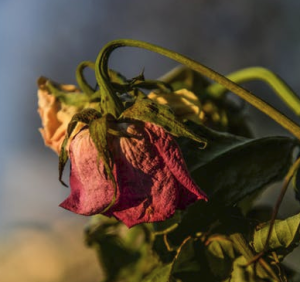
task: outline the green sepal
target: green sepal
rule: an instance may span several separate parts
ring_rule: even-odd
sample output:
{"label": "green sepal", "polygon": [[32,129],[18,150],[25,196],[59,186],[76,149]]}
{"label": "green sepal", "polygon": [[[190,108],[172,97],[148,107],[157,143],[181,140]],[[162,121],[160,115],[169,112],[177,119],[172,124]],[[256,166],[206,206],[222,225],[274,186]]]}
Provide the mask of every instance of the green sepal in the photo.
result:
{"label": "green sepal", "polygon": [[108,69],[108,72],[110,80],[112,83],[112,84],[114,83],[119,84],[117,83],[122,84],[127,82],[126,77],[125,77],[120,73],[114,70],[110,69]]}
{"label": "green sepal", "polygon": [[103,162],[106,175],[112,182],[114,187],[114,195],[111,202],[108,207],[107,207],[100,213],[103,213],[107,211],[114,203],[116,199],[116,183],[112,170],[113,160],[111,154],[109,150],[107,139],[108,127],[108,120],[114,118],[110,115],[106,115],[102,117],[94,120],[89,124],[89,129],[90,135],[99,155],[98,154],[99,161]]}
{"label": "green sepal", "polygon": [[145,80],[143,81],[139,81],[134,83],[133,86],[135,88],[141,88],[150,90],[154,89],[158,89],[165,93],[169,93],[173,91],[173,88],[168,84],[162,81],[156,80]]}
{"label": "green sepal", "polygon": [[87,108],[78,113],[74,115],[68,125],[67,132],[63,141],[60,152],[59,157],[59,180],[63,185],[67,187],[67,186],[63,181],[62,179],[64,167],[68,160],[68,153],[66,149],[66,147],[71,136],[79,121],[80,122],[81,122],[88,125],[91,121],[100,117],[101,117],[100,113],[96,110],[95,109]]}
{"label": "green sepal", "polygon": [[151,90],[154,89],[159,89],[164,92],[167,93],[171,92],[173,89],[169,84],[163,81],[157,80],[145,80],[144,73],[142,72],[141,74],[129,80],[124,80],[121,84],[115,83],[113,84],[116,89],[122,93],[129,92],[135,89],[140,88]]}
{"label": "green sepal", "polygon": [[54,96],[62,103],[66,105],[80,107],[86,105],[87,103],[100,101],[100,98],[99,91],[96,92],[91,95],[87,95],[86,93],[78,92],[66,92],[62,91],[54,86],[55,85],[48,80],[46,84],[49,90],[52,94]]}
{"label": "green sepal", "polygon": [[91,108],[87,108],[78,113],[73,116],[69,124],[68,125],[67,132],[68,138],[70,137],[78,122],[82,122],[83,123],[88,124],[92,121],[96,119],[101,118],[101,113],[96,110]]}
{"label": "green sepal", "polygon": [[63,186],[64,185],[65,187],[69,187],[68,186],[62,179],[64,169],[66,162],[67,164],[68,158],[68,153],[65,148],[67,144],[69,139],[66,135],[63,141],[60,152],[59,157],[59,180]]}
{"label": "green sepal", "polygon": [[185,127],[185,125],[177,120],[171,109],[167,106],[158,104],[145,96],[143,97],[138,97],[135,103],[130,107],[124,111],[120,117],[120,119],[125,118],[139,120],[145,122],[150,122],[160,126],[173,135],[179,137],[186,137],[191,139],[202,144],[203,148],[206,146],[206,139],[202,137],[195,134]]}

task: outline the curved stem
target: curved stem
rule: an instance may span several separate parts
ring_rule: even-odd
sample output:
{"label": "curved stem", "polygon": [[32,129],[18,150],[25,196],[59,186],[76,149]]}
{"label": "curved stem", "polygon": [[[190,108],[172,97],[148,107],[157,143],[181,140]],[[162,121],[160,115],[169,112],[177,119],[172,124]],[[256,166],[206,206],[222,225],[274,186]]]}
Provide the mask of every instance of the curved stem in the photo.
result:
{"label": "curved stem", "polygon": [[82,91],[88,95],[92,95],[95,91],[93,89],[88,83],[85,78],[83,74],[84,69],[88,67],[94,70],[95,69],[95,65],[93,62],[89,61],[82,61],[78,66],[76,70],[76,78],[78,85]]}
{"label": "curved stem", "polygon": [[[280,98],[298,115],[300,115],[300,99],[297,95],[279,76],[267,69],[262,67],[252,67],[248,68],[242,69],[225,76],[235,83],[239,84],[250,81],[256,80],[260,80],[264,82],[269,85]],[[223,85],[217,84],[212,84],[205,89],[211,95],[215,97],[219,97],[228,91]]]}
{"label": "curved stem", "polygon": [[111,45],[107,43],[102,49],[98,55],[96,60],[95,67],[95,73],[96,79],[100,89],[101,97],[100,107],[102,115],[108,114],[112,114],[116,119],[120,116],[124,109],[124,107],[121,101],[116,94],[111,85],[110,81],[108,65],[108,59],[112,51],[119,46],[115,44]]}
{"label": "curved stem", "polygon": [[[128,39],[113,40],[104,47],[98,56],[96,66],[96,76],[97,80],[100,84],[109,81],[107,64],[110,53],[117,48],[122,47],[136,47],[146,49],[160,54],[170,58],[182,64],[183,64],[197,72],[220,84],[269,116],[274,120],[285,128],[300,140],[300,127],[280,112],[275,109],[267,103],[242,87],[238,85],[222,75],[211,69],[185,56],[156,45],[140,41]],[[109,82],[107,86],[109,89]]]}

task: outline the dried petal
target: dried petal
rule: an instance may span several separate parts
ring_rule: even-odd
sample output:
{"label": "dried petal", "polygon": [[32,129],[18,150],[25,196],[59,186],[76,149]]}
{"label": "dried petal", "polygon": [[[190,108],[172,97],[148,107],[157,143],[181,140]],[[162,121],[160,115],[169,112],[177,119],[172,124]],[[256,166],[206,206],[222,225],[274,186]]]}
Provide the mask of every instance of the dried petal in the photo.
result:
{"label": "dried petal", "polygon": [[[113,216],[122,221],[129,227],[144,222],[162,221],[172,216],[176,209],[184,209],[190,204],[200,199],[207,200],[206,196],[192,180],[187,169],[180,150],[173,137],[162,128],[150,123],[136,122],[132,123],[118,123],[119,131],[127,131],[129,137],[110,135],[108,144],[113,157],[113,173],[117,183],[116,200],[113,206],[103,214]],[[88,130],[81,130],[71,142],[70,149],[71,173],[70,178],[71,194],[60,206],[79,214],[88,215],[100,213],[110,204],[114,194],[114,186],[111,180],[106,176],[103,163],[99,160],[97,151],[90,137]]]}
{"label": "dried petal", "polygon": [[171,93],[166,93],[158,94],[153,92],[149,93],[148,98],[149,98],[157,102],[157,103],[165,105],[165,104],[169,105],[174,112],[176,117],[180,120],[190,120],[196,122],[194,123],[202,124],[202,119],[201,104],[199,100],[196,95],[192,92],[185,89],[181,89]]}
{"label": "dried petal", "polygon": [[[40,132],[44,140],[45,144],[53,150],[58,154],[60,153],[61,146],[65,136],[68,124],[74,114],[78,113],[82,108],[89,107],[93,107],[93,104],[88,104],[83,107],[79,107],[67,105],[62,103],[53,95],[49,91],[46,85],[47,79],[42,76],[38,81],[38,112],[41,118],[43,127],[39,129]],[[59,89],[66,92],[71,93],[79,93],[79,89],[78,89],[73,85],[58,85]]]}

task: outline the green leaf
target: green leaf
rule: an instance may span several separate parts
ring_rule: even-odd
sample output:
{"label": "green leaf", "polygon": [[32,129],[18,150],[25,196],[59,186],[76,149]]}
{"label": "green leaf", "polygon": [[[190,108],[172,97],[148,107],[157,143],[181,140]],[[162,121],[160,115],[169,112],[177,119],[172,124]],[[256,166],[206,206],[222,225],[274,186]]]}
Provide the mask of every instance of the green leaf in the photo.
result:
{"label": "green leaf", "polygon": [[215,235],[208,238],[207,242],[208,244],[206,250],[205,248],[205,253],[212,273],[217,277],[223,279],[227,278],[230,274],[232,267],[232,263],[236,255],[232,241],[224,236],[220,235]]}
{"label": "green leaf", "polygon": [[[273,227],[270,239],[268,245],[268,250],[276,250],[280,248],[284,248],[286,250],[286,254],[299,244],[300,240],[300,234],[299,230],[300,224],[300,213],[284,220],[276,220]],[[270,225],[269,223],[265,225],[260,229],[255,231],[253,237],[253,246],[256,252],[258,253],[264,250],[264,248],[268,234]]]}
{"label": "green leaf", "polygon": [[173,280],[170,280],[170,279],[172,268],[172,263],[170,263],[168,264],[159,266],[152,271],[142,282],[168,282]]}
{"label": "green leaf", "polygon": [[150,122],[158,125],[162,127],[173,135],[176,136],[180,136],[189,138],[197,142],[201,143],[203,147],[206,145],[206,140],[205,138],[195,134],[188,129],[185,125],[177,120],[169,107],[165,105],[161,105],[156,103],[150,99],[146,97],[139,97],[133,105],[127,109],[122,113],[121,118],[126,118],[138,120],[145,122]]}
{"label": "green leaf", "polygon": [[[233,268],[230,279],[225,281],[236,282],[262,282],[267,280],[260,279],[255,273],[253,264],[248,266],[247,265],[248,261],[242,256],[241,256],[236,259],[235,259],[233,264]],[[273,281],[275,280],[270,280],[269,276],[267,281]]]}
{"label": "green leaf", "polygon": [[194,239],[188,236],[183,242],[179,248],[177,249],[177,253],[175,257],[172,262],[167,264],[161,265],[154,270],[143,282],[157,281],[161,282],[167,281],[171,281],[173,275],[177,275],[185,273],[197,273],[201,270],[200,265],[196,258],[194,246]]}
{"label": "green leaf", "polygon": [[137,252],[133,252],[126,248],[119,239],[118,236],[106,234],[98,243],[101,250],[102,251],[98,253],[100,261],[103,266],[108,277],[106,281],[116,281],[115,278],[120,273],[122,268],[126,268],[131,264],[136,263],[139,259],[141,255]]}
{"label": "green leaf", "polygon": [[[105,280],[104,281],[108,282],[118,281],[122,277],[128,277],[127,269],[131,269],[133,265],[137,264],[141,258],[141,253],[137,250],[133,250],[127,247],[123,240],[119,237],[117,229],[121,225],[117,223],[113,224],[109,224],[109,222],[97,228],[93,227],[86,230],[86,241],[89,246],[95,248],[97,252],[98,257],[101,267],[104,271]],[[139,281],[134,279],[131,281]],[[132,276],[134,274],[131,272]]]}
{"label": "green leaf", "polygon": [[81,122],[87,124],[87,125],[92,121],[96,119],[101,118],[101,113],[96,110],[91,108],[87,108],[78,113],[73,116],[69,124],[68,123],[68,127],[67,131],[68,137],[70,137],[78,122]]}
{"label": "green leaf", "polygon": [[123,224],[114,219],[100,215],[91,217],[93,218],[85,230],[85,240],[88,246],[94,248],[98,255],[100,261],[100,265],[104,270],[105,282],[113,282],[122,281],[139,282],[159,264],[158,257],[152,252],[151,245],[152,247],[151,240],[149,242],[149,230],[142,225],[135,226],[129,229]]}
{"label": "green leaf", "polygon": [[194,239],[192,238],[187,238],[181,246],[175,259],[173,262],[173,266],[172,273],[191,272],[195,272],[200,271],[200,266],[195,257],[194,243]]}
{"label": "green leaf", "polygon": [[[266,186],[266,185],[279,180],[283,178],[287,172],[291,164],[293,150],[295,146],[295,140],[288,137],[265,137],[267,138],[256,139],[245,142],[237,143],[226,150],[220,150],[220,153],[210,154],[211,160],[193,170],[191,174],[193,178],[201,188],[208,194],[210,201],[215,207],[228,206],[235,204],[246,196]],[[199,155],[194,155],[195,160]]]}
{"label": "green leaf", "polygon": [[204,136],[207,141],[207,145],[204,150],[200,150],[196,144],[189,139],[181,138],[177,139],[180,146],[187,164],[190,171],[193,171],[207,163],[212,160],[227,152],[228,152],[236,147],[251,141],[252,140],[239,136],[233,135],[228,133],[215,131],[203,125],[199,125],[192,122],[188,122],[186,126],[192,130],[190,131],[196,132],[199,136]]}

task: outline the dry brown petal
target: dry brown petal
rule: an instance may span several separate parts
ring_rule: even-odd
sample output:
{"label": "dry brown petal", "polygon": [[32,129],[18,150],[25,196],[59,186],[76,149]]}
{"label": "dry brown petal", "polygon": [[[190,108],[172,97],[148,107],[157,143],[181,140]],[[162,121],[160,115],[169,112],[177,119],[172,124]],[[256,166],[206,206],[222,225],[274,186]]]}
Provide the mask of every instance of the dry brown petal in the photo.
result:
{"label": "dry brown petal", "polygon": [[[53,149],[59,155],[60,150],[67,128],[69,122],[74,114],[78,112],[78,108],[74,106],[70,106],[62,105],[49,91],[46,86],[47,79],[42,77],[38,81],[38,112],[41,118],[43,127],[39,129],[46,145]],[[74,85],[57,85],[62,91],[73,92],[80,92]]]}
{"label": "dry brown petal", "polygon": [[155,101],[160,104],[169,105],[178,119],[183,120],[190,120],[196,123],[200,124],[202,123],[201,116],[202,118],[201,108],[201,104],[199,100],[196,95],[192,92],[185,89],[181,89],[171,93],[167,93],[159,94],[152,92],[147,97]]}

